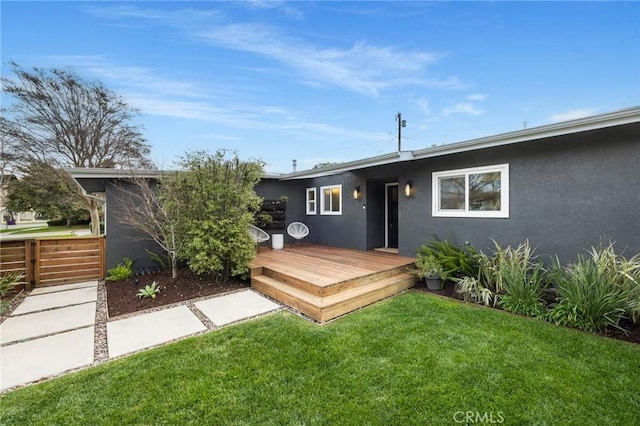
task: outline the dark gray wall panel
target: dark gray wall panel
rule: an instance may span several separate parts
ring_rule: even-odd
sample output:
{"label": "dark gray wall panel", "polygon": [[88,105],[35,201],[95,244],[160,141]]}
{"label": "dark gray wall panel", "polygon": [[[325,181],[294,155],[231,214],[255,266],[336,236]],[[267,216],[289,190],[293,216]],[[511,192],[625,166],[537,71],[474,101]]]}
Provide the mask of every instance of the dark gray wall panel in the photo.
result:
{"label": "dark gray wall panel", "polygon": [[[407,176],[413,175],[416,186],[415,196],[401,213],[413,218],[403,222],[400,253],[410,255],[435,234],[442,238],[450,238],[459,244],[468,241],[478,248],[489,251],[492,247],[491,238],[504,245],[516,245],[528,239],[541,255],[558,255],[563,262],[573,261],[577,254],[601,242],[616,241],[619,250],[626,248],[629,255],[640,252],[640,147],[638,126],[615,128],[466,153],[417,162],[407,172]],[[510,163],[510,215],[509,219],[437,218],[431,217],[431,172],[496,164]]]}
{"label": "dark gray wall panel", "polygon": [[145,234],[135,229],[120,223],[123,196],[122,191],[135,191],[135,186],[124,181],[108,181],[105,186],[106,191],[107,205],[106,256],[106,266],[108,270],[114,267],[126,257],[136,260],[134,264],[134,268],[158,266],[151,259],[145,249],[156,252],[161,250],[159,246]]}

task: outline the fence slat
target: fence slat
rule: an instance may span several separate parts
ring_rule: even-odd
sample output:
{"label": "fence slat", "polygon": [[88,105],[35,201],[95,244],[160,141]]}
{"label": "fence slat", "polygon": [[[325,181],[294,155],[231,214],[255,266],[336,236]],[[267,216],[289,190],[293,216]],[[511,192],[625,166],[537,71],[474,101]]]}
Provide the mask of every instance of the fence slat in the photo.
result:
{"label": "fence slat", "polygon": [[106,271],[106,255],[105,251],[106,245],[104,237],[89,237],[91,238],[32,239],[5,241],[0,241],[0,273],[16,271],[26,275],[22,283],[27,291],[36,287],[57,285],[104,278]]}

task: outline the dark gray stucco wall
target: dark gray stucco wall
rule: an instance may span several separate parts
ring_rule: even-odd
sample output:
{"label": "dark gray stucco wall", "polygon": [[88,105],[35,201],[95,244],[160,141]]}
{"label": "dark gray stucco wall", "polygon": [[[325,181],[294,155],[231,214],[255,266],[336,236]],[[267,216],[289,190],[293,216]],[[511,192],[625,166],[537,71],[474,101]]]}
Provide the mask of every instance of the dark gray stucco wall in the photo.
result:
{"label": "dark gray stucco wall", "polygon": [[[255,188],[256,193],[265,200],[277,200],[283,196],[288,197],[286,213],[286,225],[296,221],[300,221],[304,222],[305,202],[305,191],[304,183],[299,181],[291,182],[286,184],[277,179],[262,179]],[[280,233],[285,235],[285,240],[287,240],[286,235],[286,228],[284,229],[270,229],[264,230],[271,235],[275,233]]]}
{"label": "dark gray stucco wall", "polygon": [[[409,255],[435,234],[442,238],[449,238],[459,244],[468,241],[476,247],[489,252],[493,246],[491,238],[503,245],[516,245],[528,239],[540,255],[558,256],[562,262],[574,261],[577,255],[593,245],[615,241],[619,251],[625,249],[628,255],[640,252],[640,128],[637,124],[622,127],[600,130],[448,156],[409,164],[402,172],[407,179],[413,179],[415,186],[415,196],[401,205],[400,215],[408,219],[401,222],[401,253]],[[431,216],[431,172],[487,165],[509,163],[510,185],[510,215],[508,219],[436,218]]]}
{"label": "dark gray stucco wall", "polygon": [[[384,183],[398,182],[400,187],[399,210],[399,250],[402,255],[413,256],[421,245],[433,240],[435,236],[460,244],[468,241],[477,248],[490,252],[493,247],[492,238],[503,245],[517,245],[528,239],[539,255],[558,256],[562,262],[573,261],[579,253],[601,242],[615,241],[617,249],[629,256],[640,251],[640,125],[633,124],[439,157],[354,171],[338,175],[300,181],[279,182],[293,201],[293,192],[298,191],[303,207],[305,187],[316,187],[320,196],[320,186],[339,184],[343,185],[343,214],[339,216],[303,215],[302,221],[308,224],[311,230],[309,241],[320,244],[365,250],[384,246]],[[432,216],[432,172],[500,164],[509,163],[510,187],[510,216],[504,219],[472,218],[445,218]],[[402,193],[403,184],[409,180],[413,181],[413,195],[407,199]],[[361,200],[352,200],[352,190],[357,185],[362,188]]]}
{"label": "dark gray stucco wall", "polygon": [[114,267],[126,257],[135,260],[134,268],[149,267],[158,266],[148,255],[145,249],[157,252],[161,250],[159,246],[145,234],[138,230],[120,222],[122,209],[124,208],[127,198],[126,194],[136,190],[136,187],[127,181],[117,181],[109,180],[105,182],[105,190],[107,202],[106,209],[106,221],[107,225],[106,234],[106,268],[110,269]]}

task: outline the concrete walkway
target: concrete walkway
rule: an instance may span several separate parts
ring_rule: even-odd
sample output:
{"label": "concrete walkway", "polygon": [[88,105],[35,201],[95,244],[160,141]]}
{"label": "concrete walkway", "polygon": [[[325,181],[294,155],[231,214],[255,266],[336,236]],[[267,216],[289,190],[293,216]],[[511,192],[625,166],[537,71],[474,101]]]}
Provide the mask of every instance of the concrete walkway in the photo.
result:
{"label": "concrete walkway", "polygon": [[250,290],[201,300],[107,322],[106,327],[106,343],[108,354],[99,356],[94,350],[104,338],[98,331],[100,327],[96,320],[101,316],[98,300],[98,284],[94,281],[76,284],[34,289],[0,326],[0,392],[19,386],[39,381],[124,355],[136,352],[189,336],[280,309],[279,305]]}

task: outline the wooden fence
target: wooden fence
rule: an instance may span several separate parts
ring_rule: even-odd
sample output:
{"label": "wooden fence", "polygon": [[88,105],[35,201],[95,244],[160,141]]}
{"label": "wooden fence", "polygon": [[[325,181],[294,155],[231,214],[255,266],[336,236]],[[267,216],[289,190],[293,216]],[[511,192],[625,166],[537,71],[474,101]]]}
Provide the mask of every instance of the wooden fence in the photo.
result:
{"label": "wooden fence", "polygon": [[23,273],[25,276],[21,283],[27,290],[37,287],[41,287],[72,283],[105,278],[105,241],[104,237],[86,237],[81,238],[47,239],[33,239],[0,241],[0,273],[17,272]]}

